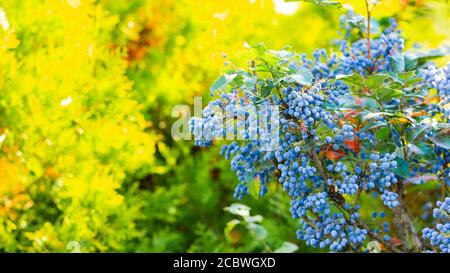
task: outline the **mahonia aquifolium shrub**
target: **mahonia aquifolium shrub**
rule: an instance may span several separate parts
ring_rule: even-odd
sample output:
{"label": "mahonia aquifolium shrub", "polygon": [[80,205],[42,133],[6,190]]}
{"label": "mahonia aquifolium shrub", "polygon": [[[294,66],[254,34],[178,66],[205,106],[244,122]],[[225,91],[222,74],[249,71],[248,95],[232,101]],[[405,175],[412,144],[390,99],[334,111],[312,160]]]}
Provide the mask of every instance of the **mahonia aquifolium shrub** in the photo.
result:
{"label": "mahonia aquifolium shrub", "polygon": [[[198,146],[208,146],[233,134],[242,138],[222,147],[221,154],[231,161],[231,166],[239,180],[234,197],[241,198],[249,192],[256,179],[260,197],[268,193],[268,184],[275,180],[291,198],[291,213],[293,218],[299,219],[301,227],[297,232],[297,237],[313,247],[327,248],[331,251],[370,251],[373,247],[390,251],[435,251],[450,252],[450,198],[438,202],[433,212],[436,223],[435,227],[424,229],[421,237],[412,223],[412,218],[407,209],[405,188],[433,182],[441,191],[443,200],[450,184],[450,141],[449,132],[450,64],[442,68],[436,68],[427,64],[428,58],[442,54],[404,52],[404,41],[395,21],[391,21],[378,37],[369,40],[363,37],[353,40],[349,34],[355,28],[365,28],[360,24],[349,24],[345,17],[355,18],[355,14],[344,15],[342,22],[346,39],[339,42],[339,52],[330,54],[325,50],[315,50],[312,60],[287,48],[279,51],[267,50],[261,44],[254,47],[258,53],[247,69],[231,69],[211,86],[212,95],[220,96],[209,103],[203,111],[203,116],[191,118],[190,125]],[[363,195],[380,200],[392,216],[390,223],[386,221],[380,226],[373,221],[367,221],[359,214]],[[372,218],[385,218],[387,213],[373,211]],[[277,117],[273,105],[281,111]],[[271,114],[278,118],[269,121]]]}

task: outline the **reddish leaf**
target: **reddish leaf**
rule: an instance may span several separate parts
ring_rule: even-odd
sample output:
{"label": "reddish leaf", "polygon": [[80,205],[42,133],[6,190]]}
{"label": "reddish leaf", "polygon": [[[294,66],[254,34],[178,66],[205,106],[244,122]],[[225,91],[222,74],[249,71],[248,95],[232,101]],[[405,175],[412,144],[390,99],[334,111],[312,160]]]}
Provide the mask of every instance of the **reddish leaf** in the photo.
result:
{"label": "reddish leaf", "polygon": [[359,153],[360,151],[360,146],[358,140],[354,139],[356,140],[346,140],[344,143],[345,146],[351,150],[356,153]]}
{"label": "reddish leaf", "polygon": [[335,151],[326,151],[325,153],[325,157],[328,159],[333,160],[337,160],[343,157],[345,154],[343,150],[339,150]]}
{"label": "reddish leaf", "polygon": [[345,113],[344,119],[348,119],[348,118],[357,116],[362,111],[356,110],[351,110],[347,111],[346,115]]}
{"label": "reddish leaf", "polygon": [[391,238],[390,242],[391,241],[393,245],[398,246],[402,245],[403,243],[403,241],[397,238]]}

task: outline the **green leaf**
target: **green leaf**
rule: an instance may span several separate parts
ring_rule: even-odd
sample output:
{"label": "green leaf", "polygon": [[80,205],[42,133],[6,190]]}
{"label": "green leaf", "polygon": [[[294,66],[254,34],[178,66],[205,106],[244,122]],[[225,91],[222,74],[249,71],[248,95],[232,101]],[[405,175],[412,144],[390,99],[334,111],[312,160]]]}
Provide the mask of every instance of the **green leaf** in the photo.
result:
{"label": "green leaf", "polygon": [[432,161],[436,159],[436,155],[433,150],[433,149],[429,147],[425,144],[423,142],[421,143],[416,144],[418,145],[412,144],[408,144],[408,147],[411,151],[415,153],[421,157],[429,161]]}
{"label": "green leaf", "polygon": [[443,135],[439,135],[431,137],[430,136],[430,140],[434,142],[436,145],[446,149],[450,149],[450,139],[449,135],[445,135],[441,134]]}
{"label": "green leaf", "polygon": [[390,135],[390,131],[389,127],[382,127],[384,128],[380,128],[376,131],[375,135],[378,140],[386,140]]}
{"label": "green leaf", "polygon": [[386,143],[382,143],[380,147],[379,145],[379,148],[378,148],[381,153],[391,153],[395,152],[396,148],[397,148],[396,145],[391,142],[384,142]]}
{"label": "green leaf", "polygon": [[275,250],[274,249],[274,253],[292,253],[298,250],[298,246],[295,244],[290,242],[284,241],[286,242],[283,242],[282,246]]}
{"label": "green leaf", "polygon": [[253,216],[249,216],[244,218],[244,220],[248,223],[261,223],[263,221],[263,217],[260,215],[255,215]]}
{"label": "green leaf", "polygon": [[272,50],[269,51],[269,52],[277,57],[278,59],[289,60],[296,55],[291,51],[289,51],[287,50],[283,49],[278,51]]}
{"label": "green leaf", "polygon": [[342,4],[338,1],[328,0],[285,0],[285,2],[306,2],[314,4],[320,6],[331,6],[339,9],[342,8]]}
{"label": "green leaf", "polygon": [[414,85],[423,81],[423,79],[421,78],[413,78],[406,81],[406,86],[409,87],[413,86]]}
{"label": "green leaf", "polygon": [[305,69],[298,69],[300,70],[296,70],[295,74],[292,74],[285,77],[285,81],[288,82],[294,82],[303,85],[311,85],[313,81],[313,76],[311,72],[309,70]]}
{"label": "green leaf", "polygon": [[253,223],[249,223],[247,227],[254,237],[258,240],[264,240],[267,236],[267,230],[262,226],[258,224]]}
{"label": "green leaf", "polygon": [[376,97],[385,102],[391,101],[392,99],[397,97],[401,97],[403,93],[402,91],[398,90],[383,86],[380,87],[373,90]]}
{"label": "green leaf", "polygon": [[363,127],[360,131],[363,132],[373,129],[384,126],[385,126],[389,125],[385,122],[383,121],[378,121],[374,123],[371,123]]}
{"label": "green leaf", "polygon": [[223,88],[233,81],[238,75],[239,74],[234,73],[232,74],[225,74],[218,78],[213,84],[210,89],[211,92],[214,92],[218,90]]}
{"label": "green leaf", "polygon": [[244,48],[250,49],[254,49],[256,51],[258,56],[262,56],[264,55],[266,51],[266,47],[264,43],[262,42],[256,45],[250,45],[246,42],[244,42]]}
{"label": "green leaf", "polygon": [[229,212],[233,214],[233,215],[237,215],[243,217],[248,217],[250,214],[250,209],[248,206],[238,203],[234,203],[229,206],[230,207],[225,207],[224,210]]}
{"label": "green leaf", "polygon": [[362,121],[366,121],[373,118],[387,116],[393,116],[394,114],[386,112],[371,112],[366,114],[362,117]]}
{"label": "green leaf", "polygon": [[408,60],[408,63],[411,67],[414,66],[413,69],[418,68],[425,64],[427,62],[435,58],[442,57],[446,55],[445,50],[437,49],[436,49],[426,52],[409,52],[405,54],[405,59]]}
{"label": "green leaf", "polygon": [[[408,141],[413,143],[420,140],[423,136],[424,131],[428,128],[430,127],[422,122],[411,129],[410,130],[407,135],[406,137]],[[420,136],[422,137],[419,137]]]}
{"label": "green leaf", "polygon": [[261,95],[263,98],[266,97],[271,94],[272,91],[275,87],[275,85],[273,81],[271,80],[266,80],[268,81],[264,82],[263,83],[261,86]]}
{"label": "green leaf", "polygon": [[398,74],[397,77],[402,81],[400,82],[405,83],[415,75],[415,71],[406,71],[408,72],[403,72]]}
{"label": "green leaf", "polygon": [[376,75],[371,75],[367,77],[365,81],[367,86],[371,89],[375,89],[378,88],[383,85],[383,84],[389,77],[389,75],[385,74],[374,74]]}
{"label": "green leaf", "polygon": [[408,71],[415,70],[417,68],[418,64],[418,60],[409,54],[405,54],[404,56],[405,64],[405,70]]}
{"label": "green leaf", "polygon": [[336,75],[336,79],[338,80],[342,80],[343,82],[352,86],[364,87],[366,86],[365,83],[364,78],[362,75],[355,73],[354,74],[348,75]]}
{"label": "green leaf", "polygon": [[404,72],[405,70],[405,59],[403,55],[401,54],[394,54],[391,58],[391,59],[393,62],[393,68],[395,72]]}
{"label": "green leaf", "polygon": [[396,159],[397,164],[397,168],[394,169],[393,172],[401,177],[406,178],[408,178],[410,175],[410,164],[402,158],[398,157]]}

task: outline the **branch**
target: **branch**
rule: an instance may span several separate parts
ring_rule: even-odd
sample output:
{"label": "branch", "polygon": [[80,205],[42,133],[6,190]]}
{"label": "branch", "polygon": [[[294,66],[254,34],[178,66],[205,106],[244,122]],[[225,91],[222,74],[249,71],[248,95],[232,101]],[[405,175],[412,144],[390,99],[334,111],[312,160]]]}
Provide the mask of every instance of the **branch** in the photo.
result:
{"label": "branch", "polygon": [[371,15],[371,11],[369,7],[369,3],[368,0],[365,0],[367,16],[367,42],[368,58],[371,59],[371,49],[370,32],[370,25]]}
{"label": "branch", "polygon": [[321,162],[315,150],[315,145],[314,143],[311,149],[311,154],[319,172],[322,176],[323,177],[325,182],[329,179],[328,178],[325,172]]}
{"label": "branch", "polygon": [[423,244],[414,227],[412,219],[405,205],[403,198],[403,180],[399,180],[396,191],[399,197],[400,206],[393,208],[393,224],[397,234],[400,240],[404,241],[403,250],[408,251],[406,242],[408,241],[409,236],[413,244],[411,250],[414,251],[423,250]]}

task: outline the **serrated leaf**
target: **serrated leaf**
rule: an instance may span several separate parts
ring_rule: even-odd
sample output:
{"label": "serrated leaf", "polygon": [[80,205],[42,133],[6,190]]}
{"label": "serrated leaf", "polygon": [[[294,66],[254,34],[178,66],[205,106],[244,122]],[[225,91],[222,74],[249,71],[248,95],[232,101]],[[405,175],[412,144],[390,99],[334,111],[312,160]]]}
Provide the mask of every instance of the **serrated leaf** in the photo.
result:
{"label": "serrated leaf", "polygon": [[393,116],[393,114],[392,113],[384,112],[375,112],[366,114],[362,117],[362,121],[366,121],[370,119],[379,117],[388,116]]}
{"label": "serrated leaf", "polygon": [[287,50],[283,49],[278,51],[272,50],[269,51],[269,52],[277,57],[277,58],[282,59],[291,59],[291,58],[296,55],[291,51],[289,51]]}
{"label": "serrated leaf", "polygon": [[434,142],[436,145],[446,149],[450,149],[450,137],[447,135],[438,135],[436,136],[430,137],[430,140]]}
{"label": "serrated leaf", "polygon": [[383,85],[384,81],[388,79],[389,77],[389,75],[385,74],[374,74],[376,75],[371,75],[366,78],[365,82],[367,86],[371,89],[375,89],[378,88]]}
{"label": "serrated leaf", "polygon": [[415,142],[420,140],[419,136],[423,133],[424,133],[427,128],[430,128],[425,124],[422,123],[417,125],[416,126],[411,128],[407,135],[407,140],[410,142]]}
{"label": "serrated leaf", "polygon": [[402,81],[400,82],[405,83],[415,75],[415,71],[408,71],[400,73],[396,76]]}
{"label": "serrated leaf", "polygon": [[409,87],[413,86],[418,83],[422,82],[424,80],[421,78],[413,78],[407,81],[406,82],[406,86]]}
{"label": "serrated leaf", "polygon": [[287,81],[292,81],[299,84],[304,85],[311,85],[313,81],[313,77],[312,73],[308,70],[304,69],[298,69],[300,70],[296,70],[295,74],[292,74],[285,77]]}
{"label": "serrated leaf", "polygon": [[214,92],[218,90],[223,88],[233,81],[238,75],[239,74],[234,73],[232,74],[225,74],[218,78],[212,85],[210,89],[211,92]]}
{"label": "serrated leaf", "polygon": [[417,68],[418,64],[417,59],[409,54],[405,54],[404,56],[405,64],[405,70],[408,71],[415,70]]}
{"label": "serrated leaf", "polygon": [[382,121],[378,121],[374,123],[370,123],[362,128],[360,131],[363,132],[365,132],[369,130],[384,126],[387,126],[388,125],[387,122]]}
{"label": "serrated leaf", "polygon": [[409,60],[414,62],[416,63],[416,67],[420,67],[421,66],[427,62],[435,58],[442,57],[446,55],[445,51],[440,49],[435,49],[425,52],[414,52],[416,53],[409,52],[405,55]]}
{"label": "serrated leaf", "polygon": [[397,163],[397,168],[396,168],[392,171],[397,175],[404,178],[408,178],[410,175],[410,164],[402,158],[398,157],[395,159]]}
{"label": "serrated leaf", "polygon": [[379,87],[374,89],[374,95],[380,99],[382,101],[386,102],[390,101],[394,98],[401,97],[403,93],[402,91],[390,88],[391,87],[381,86]]}
{"label": "serrated leaf", "polygon": [[250,49],[254,49],[257,52],[258,56],[262,56],[264,55],[266,51],[266,47],[264,43],[263,42],[259,43],[256,45],[250,45],[246,42],[244,42],[244,48]]}
{"label": "serrated leaf", "polygon": [[320,6],[331,6],[339,9],[342,8],[342,4],[338,1],[328,0],[285,0],[285,2],[306,2],[314,4]]}
{"label": "serrated leaf", "polygon": [[272,91],[275,87],[274,83],[270,80],[269,80],[265,82],[261,85],[261,94],[262,98],[264,98],[271,94]]}
{"label": "serrated leaf", "polygon": [[427,160],[431,161],[436,159],[436,155],[433,150],[433,149],[427,146],[426,144],[422,143],[418,143],[417,145],[410,143],[409,145],[408,143],[408,148],[413,152],[421,157],[422,157]]}
{"label": "serrated leaf", "polygon": [[290,242],[284,241],[286,242],[283,242],[282,246],[275,250],[274,253],[292,253],[298,250],[298,246],[295,244]]}
{"label": "serrated leaf", "polygon": [[341,80],[345,83],[353,86],[364,87],[366,86],[364,81],[364,77],[362,75],[355,73],[354,74],[348,75],[338,75],[335,77],[337,80]]}

